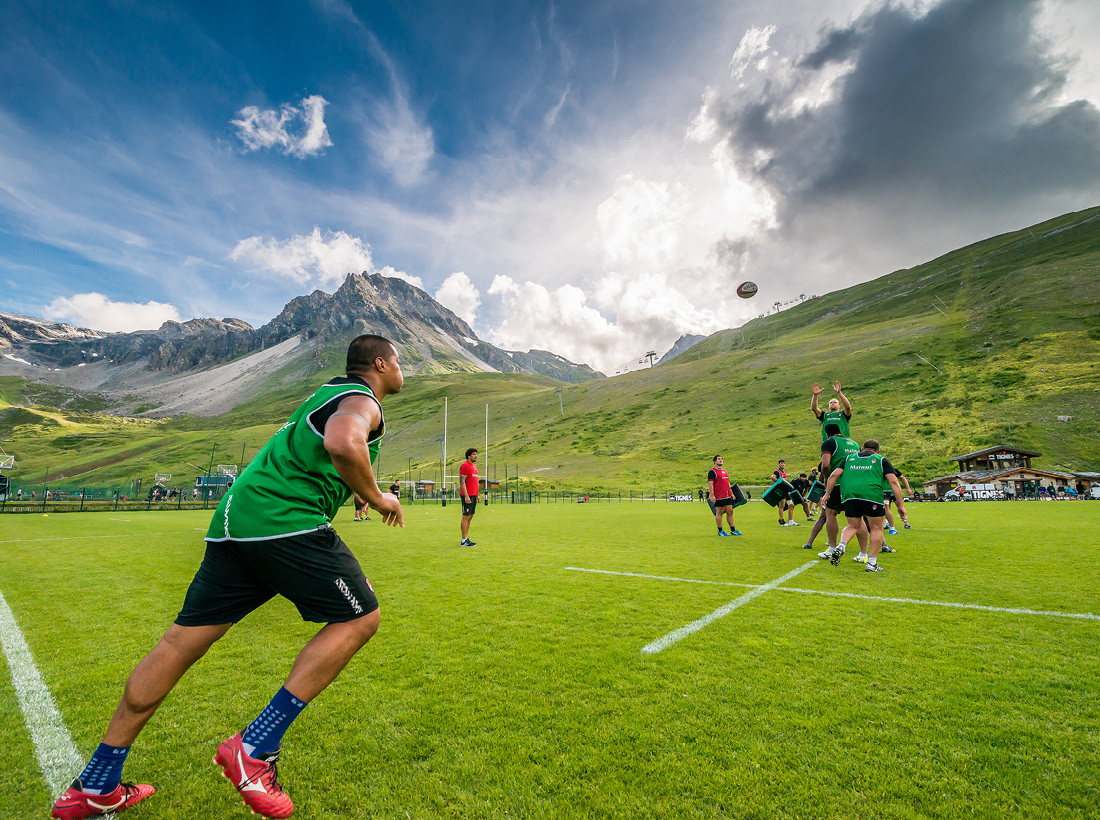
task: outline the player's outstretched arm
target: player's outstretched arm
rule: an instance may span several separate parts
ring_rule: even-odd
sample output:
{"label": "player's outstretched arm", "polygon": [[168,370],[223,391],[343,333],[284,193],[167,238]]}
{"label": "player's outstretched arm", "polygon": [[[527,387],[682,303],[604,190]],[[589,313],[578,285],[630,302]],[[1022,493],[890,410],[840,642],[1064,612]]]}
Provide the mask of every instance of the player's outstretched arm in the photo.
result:
{"label": "player's outstretched arm", "polygon": [[811,387],[812,394],[810,408],[815,417],[821,418],[821,413],[818,404],[818,396],[822,391],[818,384],[814,383]]}
{"label": "player's outstretched arm", "polygon": [[380,513],[385,524],[403,527],[403,511],[396,496],[381,491],[377,484],[370,461],[370,455],[367,439],[371,430],[381,424],[381,411],[374,400],[364,395],[348,396],[341,401],[336,412],[329,418],[325,426],[324,445],[341,479],[373,509]]}
{"label": "player's outstretched arm", "polygon": [[836,381],[833,386],[842,405],[845,413],[849,416],[851,416],[852,406],[847,397],[843,394],[840,382]]}

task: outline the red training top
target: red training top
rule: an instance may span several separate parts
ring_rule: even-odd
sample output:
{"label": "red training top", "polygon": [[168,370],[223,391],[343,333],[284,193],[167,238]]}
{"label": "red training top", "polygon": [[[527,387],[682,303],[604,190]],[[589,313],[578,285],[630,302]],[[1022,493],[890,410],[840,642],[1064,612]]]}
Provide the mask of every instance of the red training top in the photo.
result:
{"label": "red training top", "polygon": [[716,467],[708,473],[708,480],[714,481],[714,500],[724,500],[732,497],[728,472],[720,467]]}
{"label": "red training top", "polygon": [[478,495],[478,472],[475,464],[467,460],[460,466],[459,473],[460,478],[464,483],[466,491],[466,495],[473,497]]}

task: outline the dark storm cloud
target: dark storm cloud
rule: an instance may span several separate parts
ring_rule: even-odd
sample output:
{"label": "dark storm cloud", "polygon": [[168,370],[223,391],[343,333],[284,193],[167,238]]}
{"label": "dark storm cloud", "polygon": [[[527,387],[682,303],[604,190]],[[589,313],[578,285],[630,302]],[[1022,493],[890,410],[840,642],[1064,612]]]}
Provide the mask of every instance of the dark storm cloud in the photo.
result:
{"label": "dark storm cloud", "polygon": [[[1100,176],[1100,111],[1087,100],[1061,104],[1056,99],[1066,80],[1066,64],[1046,51],[1036,34],[1037,0],[946,0],[922,15],[890,3],[867,12],[850,27],[826,30],[808,54],[774,72],[752,91],[741,90],[711,107],[743,168],[769,186],[788,210],[815,201],[820,205],[837,198],[923,195],[972,208],[1023,196],[1078,192],[1095,188]],[[799,109],[794,100],[821,81],[832,64],[848,60],[853,64],[833,100],[821,106]]]}

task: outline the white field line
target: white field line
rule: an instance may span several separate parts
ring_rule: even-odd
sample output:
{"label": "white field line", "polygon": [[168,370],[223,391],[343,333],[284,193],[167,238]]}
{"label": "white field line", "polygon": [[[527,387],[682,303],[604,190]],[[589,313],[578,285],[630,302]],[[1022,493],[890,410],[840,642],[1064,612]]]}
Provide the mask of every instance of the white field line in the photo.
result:
{"label": "white field line", "polygon": [[701,580],[667,576],[650,575],[637,573],[621,572],[573,567],[565,567],[566,570],[600,574],[641,578],[659,580],[675,581],[689,583],[712,585],[734,586],[754,589],[760,585],[743,583]]}
{"label": "white field line", "polygon": [[842,592],[791,588],[783,587],[781,591],[881,601],[974,610],[1015,614],[1035,615],[1100,621],[1100,615],[1089,613],[1072,613],[1053,611],[1036,610],[1025,608],[998,607],[974,604],[891,597],[873,596]]}
{"label": "white field line", "polygon": [[0,647],[7,660],[18,701],[37,754],[38,762],[51,797],[56,797],[67,787],[71,779],[84,763],[66,727],[49,690],[35,664],[29,648],[2,593],[0,593]]}
{"label": "white field line", "polygon": [[[796,593],[910,604],[1015,614],[1034,615],[1075,619],[1100,621],[1100,615],[1089,613],[1075,613],[1007,607],[998,607],[976,604],[893,597],[875,596],[844,592],[785,587],[777,587],[780,591]],[[566,567],[567,570],[610,575],[713,585],[741,586],[753,589],[761,589],[758,585],[692,579],[573,567]]]}
{"label": "white field line", "polygon": [[817,560],[810,561],[780,577],[766,584],[758,586],[736,599],[703,617],[654,641],[642,648],[642,654],[654,654],[663,650],[674,643],[696,632],[728,614],[734,610],[805,571],[821,563]]}

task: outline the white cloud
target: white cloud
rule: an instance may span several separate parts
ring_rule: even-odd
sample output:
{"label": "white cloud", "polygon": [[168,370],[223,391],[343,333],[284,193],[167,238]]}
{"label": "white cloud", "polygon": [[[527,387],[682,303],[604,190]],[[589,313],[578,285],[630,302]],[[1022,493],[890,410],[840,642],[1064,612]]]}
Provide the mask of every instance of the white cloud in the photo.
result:
{"label": "white cloud", "polygon": [[758,67],[763,69],[770,54],[774,53],[769,46],[771,37],[776,33],[777,28],[774,24],[766,27],[759,28],[755,27],[748,29],[743,37],[730,62],[730,75],[735,79],[740,79],[751,63],[759,57]]}
{"label": "white cloud", "polygon": [[654,265],[667,265],[674,259],[687,207],[685,191],[678,183],[654,182],[639,179],[628,173],[617,181],[616,190],[596,208],[596,221],[606,262],[612,265],[642,261]]}
{"label": "white cloud", "polygon": [[456,272],[448,276],[436,292],[435,297],[438,302],[451,310],[470,325],[474,323],[478,308],[481,303],[480,292],[467,275],[463,272]]}
{"label": "white cloud", "polygon": [[144,303],[116,302],[99,293],[92,292],[66,297],[58,297],[45,309],[44,316],[55,321],[61,321],[77,326],[108,332],[127,332],[146,329],[156,329],[166,321],[180,321],[180,314],[174,305],[152,301]]}
{"label": "white cloud", "polygon": [[349,273],[377,273],[388,277],[400,279],[423,290],[424,284],[422,278],[388,266],[375,269],[370,244],[343,231],[326,231],[323,236],[318,226],[307,235],[296,235],[283,241],[255,236],[239,241],[228,257],[231,261],[245,263],[251,271],[287,278],[301,285],[312,287],[338,287]]}
{"label": "white cloud", "polygon": [[608,321],[595,309],[586,305],[586,295],[579,287],[563,285],[552,291],[540,284],[528,281],[521,285],[507,276],[497,275],[489,289],[489,294],[499,296],[511,313],[489,336],[495,345],[507,348],[529,349],[533,347],[553,351],[577,362],[612,360],[619,358],[622,336],[620,329]]}
{"label": "white cloud", "polygon": [[324,111],[327,101],[319,95],[312,95],[302,99],[298,107],[285,103],[278,109],[261,109],[255,106],[246,106],[237,113],[239,118],[231,121],[237,128],[239,137],[249,151],[254,151],[264,148],[276,148],[286,155],[303,158],[321,153],[324,149],[333,145],[324,120]]}
{"label": "white cloud", "polygon": [[296,235],[284,241],[253,236],[240,241],[228,257],[232,261],[246,263],[251,270],[288,278],[299,284],[314,286],[338,286],[348,274],[372,270],[373,264],[370,245],[342,231],[326,231],[324,236],[316,226],[310,235]]}
{"label": "white cloud", "polygon": [[431,127],[420,122],[403,96],[395,91],[395,99],[393,104],[379,106],[366,130],[366,136],[376,162],[402,187],[412,187],[422,180],[435,153],[434,133]]}

